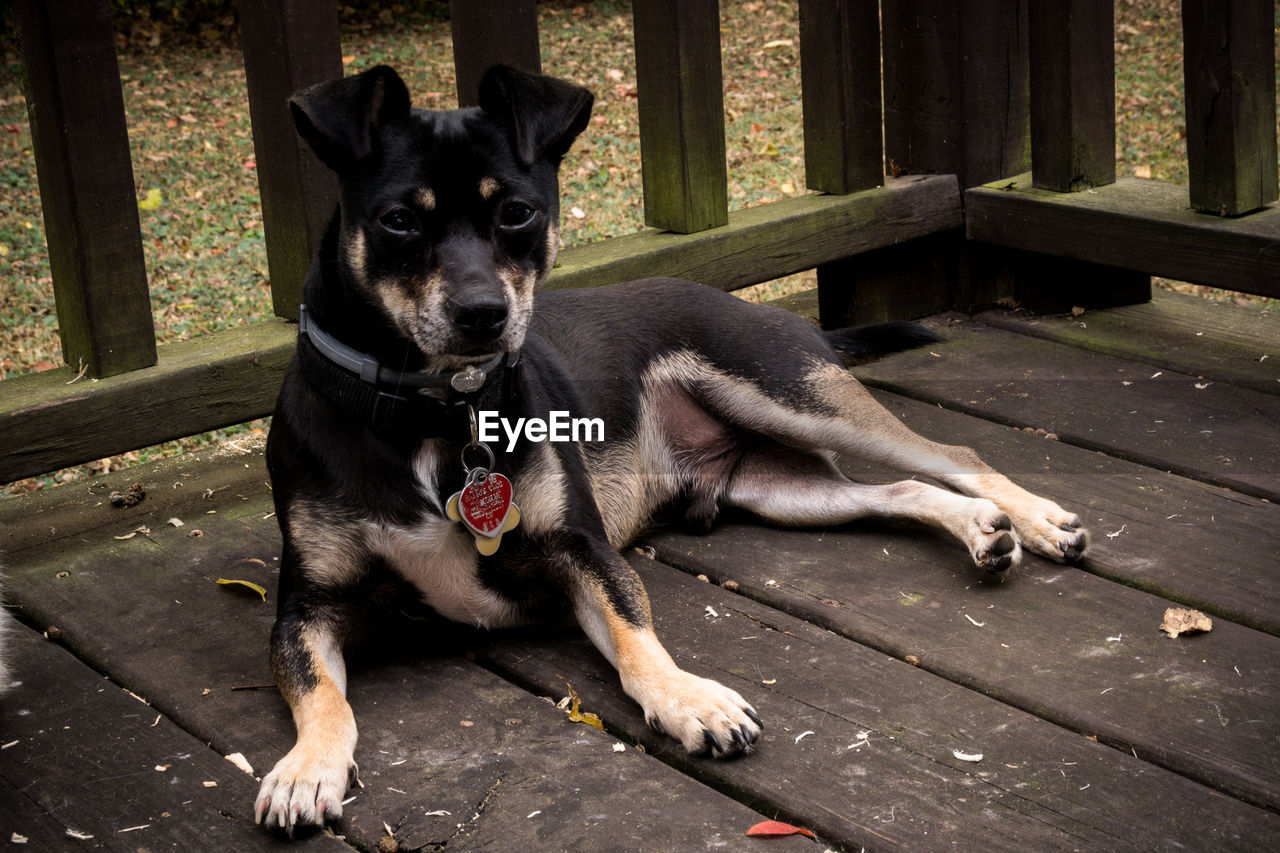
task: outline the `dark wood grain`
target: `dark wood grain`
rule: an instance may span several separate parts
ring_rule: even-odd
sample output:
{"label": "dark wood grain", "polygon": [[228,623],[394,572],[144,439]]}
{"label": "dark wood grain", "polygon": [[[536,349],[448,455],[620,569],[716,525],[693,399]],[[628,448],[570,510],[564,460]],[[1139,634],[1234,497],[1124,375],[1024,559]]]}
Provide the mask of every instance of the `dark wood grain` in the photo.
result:
{"label": "dark wood grain", "polygon": [[336,179],[297,135],[288,105],[289,97],[302,88],[344,76],[336,4],[322,0],[239,0],[242,46],[267,249],[273,305],[276,315],[297,320],[304,278],[334,211],[338,195]]}
{"label": "dark wood grain", "polygon": [[1280,186],[1277,181],[1275,6],[1270,0],[1241,0],[1227,4],[1197,0],[1182,0],[1187,146],[1191,205],[1201,212],[1231,216],[1245,214],[1280,199]]}
{"label": "dark wood grain", "polygon": [[728,223],[728,198],[718,0],[638,0],[633,4],[639,125],[642,158],[645,222],[651,227],[688,234]]}
{"label": "dark wood grain", "polygon": [[449,10],[458,103],[462,107],[477,106],[480,79],[491,65],[502,64],[532,73],[541,73],[537,11],[535,0],[451,0]]}
{"label": "dark wood grain", "polygon": [[27,108],[37,169],[64,362],[91,377],[109,377],[156,363],[156,346],[114,36],[107,0],[21,0],[12,5],[21,45]]}
{"label": "dark wood grain", "polygon": [[1034,186],[1057,191],[1075,191],[1108,184],[1115,181],[1115,96],[1114,5],[1086,0],[1057,0],[1028,3],[1030,51],[1030,122]]}
{"label": "dark wood grain", "polygon": [[1280,296],[1280,209],[1271,208],[1237,219],[1201,216],[1190,209],[1186,187],[1128,178],[1090,192],[1065,194],[1033,189],[1029,173],[966,191],[966,228],[969,239],[994,245],[1128,269],[1202,284],[1270,296]]}

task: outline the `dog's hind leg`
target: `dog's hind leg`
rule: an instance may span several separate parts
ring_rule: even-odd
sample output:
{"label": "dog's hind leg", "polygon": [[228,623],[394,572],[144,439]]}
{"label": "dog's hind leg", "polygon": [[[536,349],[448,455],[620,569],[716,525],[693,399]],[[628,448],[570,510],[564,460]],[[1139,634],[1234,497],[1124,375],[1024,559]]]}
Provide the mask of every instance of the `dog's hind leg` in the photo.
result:
{"label": "dog's hind leg", "polygon": [[911,520],[943,528],[964,542],[977,566],[999,573],[1018,564],[1022,553],[1007,515],[990,500],[964,496],[925,483],[908,480],[885,485],[868,485],[850,481],[839,472],[829,458],[818,453],[773,446],[756,449],[743,456],[731,477],[720,501],[723,505],[741,508],[781,525],[810,527],[837,525],[871,517]]}
{"label": "dog's hind leg", "polygon": [[[735,422],[765,434],[787,445],[827,449],[861,457],[932,478],[968,496],[991,502],[1007,515],[1024,548],[1060,561],[1079,560],[1088,545],[1081,519],[1049,500],[1030,493],[984,463],[973,450],[966,447],[940,444],[915,434],[880,405],[861,384],[840,365],[815,360],[806,375],[796,379],[809,401],[799,409],[756,393],[744,398],[741,382],[732,390],[720,392],[711,404]],[[937,495],[917,491],[936,519],[963,509],[958,503],[948,510]],[[973,540],[961,536],[972,548]],[[919,489],[905,484],[900,489]]]}

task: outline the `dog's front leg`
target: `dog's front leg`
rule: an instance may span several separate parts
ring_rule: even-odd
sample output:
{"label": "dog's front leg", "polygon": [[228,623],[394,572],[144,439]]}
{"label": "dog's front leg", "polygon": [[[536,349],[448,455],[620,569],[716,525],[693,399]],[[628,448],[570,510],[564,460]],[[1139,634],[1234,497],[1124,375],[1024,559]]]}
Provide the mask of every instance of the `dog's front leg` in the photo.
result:
{"label": "dog's front leg", "polygon": [[689,753],[725,758],[749,752],[761,733],[762,721],[750,704],[737,692],[715,681],[681,670],[657,638],[653,626],[647,595],[636,573],[612,550],[609,557],[579,573],[573,597],[576,616],[592,642],[617,668],[624,691],[642,707],[646,722],[656,731],[677,738]]}
{"label": "dog's front leg", "polygon": [[290,707],[297,732],[296,744],[263,780],[255,807],[255,821],[293,833],[296,825],[320,824],[341,817],[343,796],[356,771],[354,756],[357,734],[353,713],[345,697],[346,676],[341,647],[349,619],[343,610],[300,593],[287,599],[276,622],[271,641],[271,661],[277,684]]}

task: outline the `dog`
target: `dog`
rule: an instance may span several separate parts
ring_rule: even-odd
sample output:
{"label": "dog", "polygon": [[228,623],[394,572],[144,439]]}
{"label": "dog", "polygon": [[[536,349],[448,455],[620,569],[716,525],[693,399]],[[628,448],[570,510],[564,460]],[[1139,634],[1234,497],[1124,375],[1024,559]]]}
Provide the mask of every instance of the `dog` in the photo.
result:
{"label": "dog", "polygon": [[[618,550],[662,512],[674,512],[695,529],[708,529],[727,507],[785,526],[830,526],[872,516],[912,519],[941,527],[960,539],[978,567],[998,574],[1018,565],[1024,548],[1060,561],[1079,560],[1088,542],[1080,517],[1013,484],[964,447],[940,445],[916,435],[885,411],[849,373],[843,359],[911,347],[937,338],[919,326],[901,323],[826,333],[798,316],[688,282],[659,278],[587,290],[539,291],[558,253],[558,165],[589,120],[592,93],[566,81],[495,66],[482,77],[478,107],[449,111],[417,110],[396,71],[383,66],[297,92],[289,103],[299,134],[340,180],[339,206],[306,279],[296,358],[287,368],[269,436],[267,458],[283,542],[277,619],[271,637],[271,668],[296,721],[297,743],[264,778],[255,805],[256,822],[287,830],[337,819],[355,768],[356,723],[347,700],[343,642],[358,604],[381,577],[408,582],[439,615],[487,628],[521,625],[570,607],[588,638],[617,669],[623,690],[639,704],[649,725],[693,753],[728,758],[752,751],[763,722],[740,693],[680,669],[655,636],[646,592]],[[855,454],[928,476],[950,488],[912,481],[863,486],[844,478],[833,463],[836,453]],[[605,428],[577,441],[539,440],[564,412]],[[485,438],[479,420],[495,412],[508,423],[545,425],[520,440]]]}

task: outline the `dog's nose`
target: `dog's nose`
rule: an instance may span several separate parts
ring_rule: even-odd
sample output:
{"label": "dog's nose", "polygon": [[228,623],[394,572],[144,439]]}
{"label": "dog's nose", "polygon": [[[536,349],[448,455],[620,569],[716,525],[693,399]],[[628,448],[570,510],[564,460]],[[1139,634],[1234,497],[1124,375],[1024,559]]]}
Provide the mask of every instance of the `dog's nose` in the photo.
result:
{"label": "dog's nose", "polygon": [[477,340],[497,337],[504,329],[508,316],[506,300],[499,294],[478,294],[465,299],[455,299],[451,304],[451,318],[455,327],[466,336]]}

